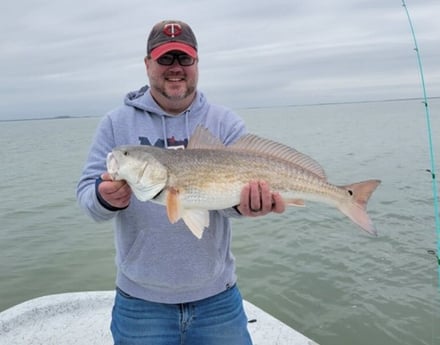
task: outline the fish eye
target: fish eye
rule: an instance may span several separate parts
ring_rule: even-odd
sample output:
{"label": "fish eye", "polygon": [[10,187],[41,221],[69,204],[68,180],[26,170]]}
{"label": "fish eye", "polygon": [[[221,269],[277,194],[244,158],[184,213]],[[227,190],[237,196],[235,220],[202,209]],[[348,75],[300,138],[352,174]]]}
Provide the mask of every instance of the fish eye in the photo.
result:
{"label": "fish eye", "polygon": [[124,151],[123,154],[124,156],[128,156],[129,152],[128,154],[128,151]]}
{"label": "fish eye", "polygon": [[348,193],[351,197],[353,195],[353,191],[352,190],[348,190]]}

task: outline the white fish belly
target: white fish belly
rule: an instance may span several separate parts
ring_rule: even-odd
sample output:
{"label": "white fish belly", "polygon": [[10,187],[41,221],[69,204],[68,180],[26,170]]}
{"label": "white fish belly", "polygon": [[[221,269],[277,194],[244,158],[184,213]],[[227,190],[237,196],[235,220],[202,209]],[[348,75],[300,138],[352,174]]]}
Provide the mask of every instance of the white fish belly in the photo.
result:
{"label": "white fish belly", "polygon": [[201,189],[196,186],[189,186],[184,190],[180,190],[180,197],[182,205],[186,208],[197,208],[211,210],[219,210],[228,208],[240,204],[240,199],[241,191],[244,186],[243,182],[242,183],[224,185],[220,184],[213,184],[211,188]]}

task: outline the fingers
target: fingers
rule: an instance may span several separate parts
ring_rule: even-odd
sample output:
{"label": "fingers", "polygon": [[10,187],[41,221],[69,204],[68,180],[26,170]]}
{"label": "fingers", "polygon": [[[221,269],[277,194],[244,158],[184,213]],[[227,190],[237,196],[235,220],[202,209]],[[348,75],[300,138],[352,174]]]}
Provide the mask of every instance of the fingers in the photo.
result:
{"label": "fingers", "polygon": [[111,181],[113,180],[111,176],[108,172],[103,172],[105,173],[101,174],[101,176],[100,176],[103,181]]}
{"label": "fingers", "polygon": [[279,193],[272,193],[268,184],[264,181],[252,181],[242,189],[240,201],[240,205],[237,207],[242,215],[253,217],[265,215],[271,212],[281,213],[284,212],[285,207],[283,199]]}
{"label": "fingers", "polygon": [[285,203],[283,199],[279,193],[273,193],[272,196],[272,212],[277,213],[283,213],[285,210]]}
{"label": "fingers", "polygon": [[128,184],[123,180],[113,181],[108,173],[105,173],[101,175],[102,182],[98,185],[98,191],[101,197],[108,203],[113,206],[118,208],[122,208],[127,207],[129,203],[131,198],[131,190]]}
{"label": "fingers", "polygon": [[254,213],[258,213],[261,215],[269,213],[272,209],[272,194],[266,182],[250,182],[250,192],[249,196],[250,210]]}

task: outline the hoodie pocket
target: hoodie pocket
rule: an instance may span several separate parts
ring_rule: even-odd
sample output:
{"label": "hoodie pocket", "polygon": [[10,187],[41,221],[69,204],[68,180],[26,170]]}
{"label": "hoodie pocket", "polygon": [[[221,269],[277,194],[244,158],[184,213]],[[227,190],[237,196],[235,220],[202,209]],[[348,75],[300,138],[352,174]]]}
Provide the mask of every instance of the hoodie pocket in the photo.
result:
{"label": "hoodie pocket", "polygon": [[167,234],[168,240],[164,239],[163,229],[161,233],[148,233],[140,231],[135,241],[121,265],[121,270],[126,277],[144,287],[152,289],[162,288],[174,290],[198,288],[213,280],[221,274],[225,266],[225,259],[223,253],[219,250],[215,241],[207,241],[203,243],[199,240],[195,241],[187,229],[179,229],[182,233],[176,232]]}
{"label": "hoodie pocket", "polygon": [[143,231],[139,231],[137,236],[127,254],[121,263],[121,268],[123,272],[127,277],[136,282],[138,280],[136,272],[137,270],[133,268],[135,262],[137,262],[145,242],[145,234]]}

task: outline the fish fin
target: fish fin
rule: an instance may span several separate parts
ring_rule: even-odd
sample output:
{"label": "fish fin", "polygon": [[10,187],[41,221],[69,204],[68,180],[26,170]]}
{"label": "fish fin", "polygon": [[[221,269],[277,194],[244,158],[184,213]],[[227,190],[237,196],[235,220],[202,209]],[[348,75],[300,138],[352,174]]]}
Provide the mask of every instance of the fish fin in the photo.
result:
{"label": "fish fin", "polygon": [[[300,168],[314,174],[316,176],[321,179],[327,180],[327,178],[324,170],[320,164],[310,157],[286,145],[267,139],[258,136],[253,134],[246,134],[240,138],[237,142],[227,147],[227,149],[251,152],[261,154],[265,154],[285,160],[296,165]],[[225,149],[226,146],[206,128],[201,125],[197,126],[188,143],[187,149]]]}
{"label": "fish fin", "polygon": [[177,189],[173,187],[169,187],[167,191],[166,202],[167,213],[170,223],[174,224],[175,223],[181,218],[181,205],[179,195],[179,193]]}
{"label": "fish fin", "polygon": [[133,192],[137,199],[141,201],[147,201],[152,199],[162,191],[165,185],[165,183],[159,183],[155,184],[151,184],[147,186],[140,186],[137,184],[129,184]]}
{"label": "fish fin", "polygon": [[339,210],[346,215],[355,223],[367,232],[377,237],[377,231],[374,226],[366,211],[368,201],[372,194],[381,182],[380,180],[369,180],[340,187],[347,191],[352,197],[350,202],[343,203],[338,206]]}
{"label": "fish fin", "polygon": [[201,125],[197,126],[190,139],[187,146],[187,149],[224,149],[225,145],[221,141],[220,139],[216,137],[206,128]]}
{"label": "fish fin", "polygon": [[226,149],[252,152],[260,154],[264,154],[284,160],[296,165],[300,168],[309,172],[321,179],[327,180],[327,178],[324,170],[320,164],[310,157],[290,147],[280,143],[251,134],[248,134],[243,136],[235,143],[227,147]]}
{"label": "fish fin", "polygon": [[182,219],[183,219],[185,223],[193,234],[199,239],[201,239],[203,234],[204,229],[209,226],[209,211],[200,209],[189,209],[183,211]]}
{"label": "fish fin", "polygon": [[286,202],[285,203],[290,206],[303,207],[305,207],[305,203],[304,200],[300,199],[288,199],[284,201]]}
{"label": "fish fin", "polygon": [[209,226],[209,211],[201,209],[182,209],[179,195],[179,191],[175,187],[170,187],[167,191],[166,203],[167,213],[170,223],[174,224],[182,218],[185,223],[193,234],[199,239],[201,239],[203,234],[204,228]]}

